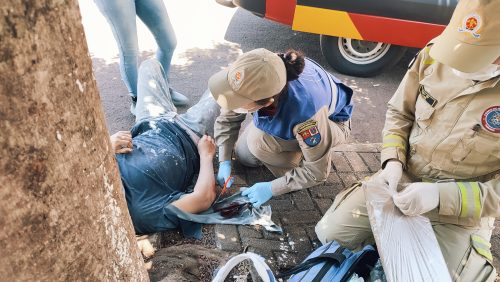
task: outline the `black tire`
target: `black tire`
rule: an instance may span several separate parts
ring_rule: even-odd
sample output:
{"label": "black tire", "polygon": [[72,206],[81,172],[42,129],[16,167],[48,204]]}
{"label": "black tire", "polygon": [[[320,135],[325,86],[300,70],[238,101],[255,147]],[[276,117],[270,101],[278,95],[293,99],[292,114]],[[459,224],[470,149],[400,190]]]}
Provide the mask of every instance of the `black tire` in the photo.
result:
{"label": "black tire", "polygon": [[234,6],[233,0],[215,0],[218,4],[231,8],[235,8],[236,6],[235,4]]}
{"label": "black tire", "polygon": [[[342,38],[324,35],[320,35],[320,40],[321,50],[323,55],[332,68],[343,74],[360,77],[369,77],[374,76],[395,65],[402,57],[405,53],[407,49],[406,47],[395,45]],[[363,56],[357,57],[353,53],[349,53],[350,50],[361,51],[367,50],[367,53],[357,52]]]}

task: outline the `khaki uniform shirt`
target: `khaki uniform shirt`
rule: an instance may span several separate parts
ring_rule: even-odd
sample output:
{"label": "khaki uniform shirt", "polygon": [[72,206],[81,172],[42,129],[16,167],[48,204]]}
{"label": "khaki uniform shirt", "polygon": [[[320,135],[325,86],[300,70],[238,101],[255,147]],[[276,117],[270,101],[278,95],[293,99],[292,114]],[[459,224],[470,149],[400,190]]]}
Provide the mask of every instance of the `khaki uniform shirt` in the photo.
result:
{"label": "khaki uniform shirt", "polygon": [[457,77],[448,66],[441,64],[430,57],[428,46],[418,55],[406,74],[396,92],[389,102],[383,134],[383,147],[381,155],[382,166],[390,159],[397,159],[403,163],[406,171],[418,181],[450,181],[445,184],[440,184],[440,204],[439,209],[430,214],[430,218],[449,223],[474,226],[479,224],[481,218],[500,216],[500,132],[494,128],[500,123],[500,76],[483,82],[478,82]]}

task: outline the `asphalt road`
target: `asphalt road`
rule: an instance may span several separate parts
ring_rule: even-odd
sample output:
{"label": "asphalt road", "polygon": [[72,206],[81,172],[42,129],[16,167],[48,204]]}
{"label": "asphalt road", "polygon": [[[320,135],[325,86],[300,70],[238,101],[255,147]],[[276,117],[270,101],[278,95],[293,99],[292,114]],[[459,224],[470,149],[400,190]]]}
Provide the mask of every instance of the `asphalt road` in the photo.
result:
{"label": "asphalt road", "polygon": [[[172,63],[170,74],[170,81],[176,89],[190,97],[192,104],[196,102],[206,88],[208,79],[211,75],[227,65],[243,52],[258,48],[264,48],[274,51],[283,51],[290,48],[301,50],[309,57],[315,60],[355,90],[355,107],[352,123],[352,143],[381,142],[381,132],[384,122],[387,102],[395,91],[406,70],[406,67],[416,51],[411,49],[396,66],[378,76],[370,78],[351,77],[336,73],[327,63],[321,54],[318,35],[292,31],[290,27],[260,18],[242,9],[232,9],[220,6],[213,1],[185,0],[181,1],[167,1],[166,5],[178,39],[178,45]],[[120,78],[117,48],[108,25],[92,1],[80,0],[83,21],[90,53],[110,133],[128,129],[133,125],[134,119],[128,110],[130,103],[126,89]],[[147,29],[137,19],[141,56],[141,60],[154,56],[155,42]],[[188,108],[179,108],[180,113]]]}

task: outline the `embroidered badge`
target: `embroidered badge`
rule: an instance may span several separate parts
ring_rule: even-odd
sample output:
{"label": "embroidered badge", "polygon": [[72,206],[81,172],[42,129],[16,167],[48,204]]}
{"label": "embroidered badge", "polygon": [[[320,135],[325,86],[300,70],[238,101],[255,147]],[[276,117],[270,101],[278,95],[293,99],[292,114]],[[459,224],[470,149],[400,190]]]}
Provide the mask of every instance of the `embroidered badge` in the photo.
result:
{"label": "embroidered badge", "polygon": [[311,120],[309,120],[300,125],[299,129],[298,127],[298,132],[301,136],[303,140],[308,146],[313,147],[317,145],[318,145],[321,140],[321,136],[318,130],[317,125],[317,121]]}
{"label": "embroidered badge", "polygon": [[230,85],[233,90],[234,91],[238,91],[240,88],[242,84],[244,76],[244,74],[243,70],[236,70],[229,74]]}
{"label": "embroidered badge", "polygon": [[423,85],[420,85],[419,88],[419,93],[426,102],[433,107],[437,104],[438,101],[428,93],[425,89]]}
{"label": "embroidered badge", "polygon": [[487,130],[494,133],[500,133],[500,106],[494,106],[489,108],[483,113],[483,114],[481,119],[483,127]]}
{"label": "embroidered badge", "polygon": [[480,38],[480,34],[478,33],[477,32],[481,26],[482,22],[481,17],[477,14],[470,14],[466,16],[465,16],[462,22],[462,26],[458,28],[459,33],[460,32],[467,32],[471,34],[474,38]]}

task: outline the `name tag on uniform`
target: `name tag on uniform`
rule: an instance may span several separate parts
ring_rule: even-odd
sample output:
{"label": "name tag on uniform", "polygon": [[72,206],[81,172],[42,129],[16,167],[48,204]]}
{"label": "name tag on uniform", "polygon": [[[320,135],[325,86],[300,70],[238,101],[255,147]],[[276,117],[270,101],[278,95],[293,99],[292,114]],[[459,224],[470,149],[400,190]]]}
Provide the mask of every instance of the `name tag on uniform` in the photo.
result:
{"label": "name tag on uniform", "polygon": [[438,101],[428,93],[425,89],[423,85],[420,85],[419,88],[419,95],[421,95],[426,102],[433,107],[437,104]]}

